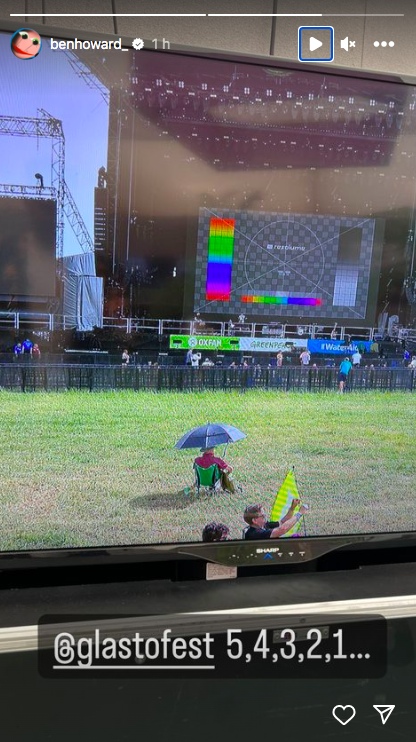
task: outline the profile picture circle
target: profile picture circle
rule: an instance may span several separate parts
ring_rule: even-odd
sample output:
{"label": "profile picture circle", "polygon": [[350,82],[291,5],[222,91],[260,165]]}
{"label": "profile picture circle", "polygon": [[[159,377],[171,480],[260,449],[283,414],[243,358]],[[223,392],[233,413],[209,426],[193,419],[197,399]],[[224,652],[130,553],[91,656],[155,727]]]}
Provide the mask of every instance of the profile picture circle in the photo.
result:
{"label": "profile picture circle", "polygon": [[26,28],[22,28],[15,32],[11,39],[11,50],[14,55],[15,56],[20,59],[32,59],[38,55],[42,46],[41,35],[32,29]]}

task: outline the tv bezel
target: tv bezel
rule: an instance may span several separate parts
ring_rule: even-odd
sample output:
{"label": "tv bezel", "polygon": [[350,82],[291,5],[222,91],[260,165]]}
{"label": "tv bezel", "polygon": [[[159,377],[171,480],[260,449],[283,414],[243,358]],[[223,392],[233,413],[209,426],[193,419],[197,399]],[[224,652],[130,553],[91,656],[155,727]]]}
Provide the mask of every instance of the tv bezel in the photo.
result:
{"label": "tv bezel", "polygon": [[[262,566],[266,569],[272,566],[306,563],[338,549],[352,550],[416,548],[416,531],[406,531],[305,537],[290,539],[248,541],[238,540],[210,543],[197,542],[166,544],[119,545],[8,551],[0,551],[0,570],[10,570],[46,567],[67,567],[100,564],[105,560],[108,564],[198,559],[231,567]],[[320,71],[326,75],[379,81],[403,85],[416,86],[416,76],[357,68],[351,69],[331,63],[308,63],[268,56],[239,53],[205,48],[196,48],[181,44],[171,43],[170,49],[162,52],[167,55],[179,55],[286,69],[296,71],[300,70],[313,72]],[[83,40],[114,40],[120,38],[122,47],[131,47],[133,37],[35,24],[42,37],[70,40],[76,38]],[[278,545],[284,550],[283,559],[264,562],[260,559],[254,561],[248,557],[254,548],[265,551]],[[14,22],[0,19],[0,33],[10,33],[33,24],[19,19]],[[145,40],[144,49],[150,52],[162,53],[155,49],[151,41]],[[307,557],[304,551],[307,545]]]}

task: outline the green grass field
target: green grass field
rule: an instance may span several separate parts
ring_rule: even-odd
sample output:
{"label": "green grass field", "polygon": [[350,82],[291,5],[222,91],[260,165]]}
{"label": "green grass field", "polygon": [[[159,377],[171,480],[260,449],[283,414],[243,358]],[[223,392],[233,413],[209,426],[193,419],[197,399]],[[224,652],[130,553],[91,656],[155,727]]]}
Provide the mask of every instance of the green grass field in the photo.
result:
{"label": "green grass field", "polygon": [[[262,502],[269,513],[277,490],[289,468],[294,465],[301,497],[312,506],[307,519],[307,535],[409,530],[416,529],[416,515],[413,500],[416,489],[416,439],[414,431],[416,397],[406,393],[318,394],[251,391],[244,393],[207,392],[199,394],[125,392],[88,394],[81,392],[24,394],[0,392],[0,550],[190,541],[200,540],[202,527],[210,520],[221,520],[230,526],[232,538],[240,538],[243,525],[242,514],[246,504]],[[177,451],[172,447],[185,431],[208,421],[228,422],[247,433],[247,439],[229,447],[227,456],[244,491],[237,495],[185,495],[180,491],[192,481],[193,451]]]}

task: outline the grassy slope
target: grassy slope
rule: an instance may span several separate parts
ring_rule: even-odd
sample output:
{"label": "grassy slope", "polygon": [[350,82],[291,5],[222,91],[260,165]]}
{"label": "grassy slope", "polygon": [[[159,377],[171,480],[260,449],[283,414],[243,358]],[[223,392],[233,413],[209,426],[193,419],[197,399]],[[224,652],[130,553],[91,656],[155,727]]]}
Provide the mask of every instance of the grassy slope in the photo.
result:
{"label": "grassy slope", "polygon": [[[270,510],[275,493],[288,468],[294,464],[301,494],[313,507],[308,519],[308,534],[326,534],[378,530],[416,530],[416,513],[412,502],[416,488],[416,441],[414,430],[416,397],[402,393],[311,394],[252,391],[245,393],[158,394],[125,392],[88,394],[75,392],[26,395],[0,392],[0,549],[199,540],[203,524],[217,518],[231,526],[233,537],[239,538],[243,527],[242,512],[246,503],[261,501]],[[245,490],[242,495],[189,497],[179,494],[183,486],[192,482],[192,451],[178,452],[172,446],[186,430],[209,420],[232,423],[246,432],[248,439],[229,448],[229,457]]]}

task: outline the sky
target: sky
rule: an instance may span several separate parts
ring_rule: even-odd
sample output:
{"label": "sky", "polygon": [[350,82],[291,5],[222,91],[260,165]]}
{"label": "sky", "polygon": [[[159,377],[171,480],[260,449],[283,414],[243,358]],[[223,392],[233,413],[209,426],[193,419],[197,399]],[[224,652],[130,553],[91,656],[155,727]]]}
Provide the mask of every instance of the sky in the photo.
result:
{"label": "sky", "polygon": [[[32,117],[38,117],[37,108],[43,108],[55,117],[62,120],[66,146],[65,179],[90,234],[93,240],[94,188],[97,184],[97,175],[99,167],[107,165],[108,107],[98,91],[91,89],[74,72],[63,50],[51,50],[44,38],[41,51],[35,59],[19,60],[10,52],[10,34],[0,33],[0,115]],[[40,172],[44,177],[44,186],[51,186],[51,140],[17,136],[0,135],[0,184],[36,185],[35,173]],[[80,253],[81,249],[69,225],[65,221],[64,238],[64,255]]]}

